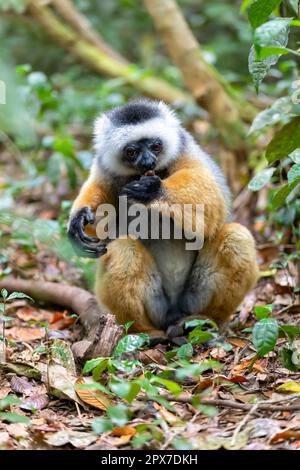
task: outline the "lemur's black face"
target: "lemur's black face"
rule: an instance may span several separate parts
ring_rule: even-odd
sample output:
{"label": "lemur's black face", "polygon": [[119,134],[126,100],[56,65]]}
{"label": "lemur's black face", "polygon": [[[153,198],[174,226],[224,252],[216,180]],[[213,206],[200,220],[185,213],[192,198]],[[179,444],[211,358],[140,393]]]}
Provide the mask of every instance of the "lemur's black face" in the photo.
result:
{"label": "lemur's black face", "polygon": [[156,169],[157,160],[163,149],[163,145],[161,139],[157,138],[145,138],[140,140],[131,142],[124,147],[122,154],[122,160],[126,165],[136,169],[140,174],[144,175],[147,171]]}

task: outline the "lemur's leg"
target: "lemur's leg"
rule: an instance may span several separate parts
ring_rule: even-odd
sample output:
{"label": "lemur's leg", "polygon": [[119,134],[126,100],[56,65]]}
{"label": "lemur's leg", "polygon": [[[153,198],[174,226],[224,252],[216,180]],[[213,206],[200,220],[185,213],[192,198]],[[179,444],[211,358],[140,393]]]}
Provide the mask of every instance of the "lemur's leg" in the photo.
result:
{"label": "lemur's leg", "polygon": [[248,291],[253,288],[258,278],[258,268],[256,260],[255,242],[250,232],[242,225],[234,223],[224,225],[216,237],[212,242],[207,242],[199,252],[183,292],[179,300],[177,308],[167,313],[169,325],[187,316],[196,316],[213,318],[220,326],[229,320],[230,315],[234,313]]}
{"label": "lemur's leg", "polygon": [[165,318],[168,307],[167,299],[163,291],[161,277],[156,267],[155,261],[152,256],[139,240],[134,240],[130,238],[116,239],[109,244],[107,253],[100,258],[96,286],[96,295],[101,302],[108,307],[111,312],[116,316],[117,320],[120,324],[124,324],[129,321],[135,322],[131,330],[137,332],[144,332],[148,334],[152,337],[166,337],[162,329],[165,323]]}

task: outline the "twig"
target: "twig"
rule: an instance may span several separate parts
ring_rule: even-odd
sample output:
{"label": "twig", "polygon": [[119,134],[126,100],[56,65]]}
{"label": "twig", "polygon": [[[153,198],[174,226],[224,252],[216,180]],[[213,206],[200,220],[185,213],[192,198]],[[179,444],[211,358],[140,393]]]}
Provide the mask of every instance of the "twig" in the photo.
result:
{"label": "twig", "polygon": [[231,440],[231,444],[232,446],[235,445],[235,442],[238,435],[242,429],[249,419],[252,414],[254,414],[258,407],[258,405],[257,403],[253,405],[249,411],[240,422],[238,426],[236,428],[234,432]]}
{"label": "twig", "polygon": [[171,433],[171,434],[169,437],[161,447],[160,450],[166,450],[170,444],[176,436],[180,435],[186,430],[187,426],[194,422],[201,412],[202,411],[197,411],[191,420],[189,421],[182,427],[178,430]]}
{"label": "twig", "polygon": [[[256,403],[257,407],[256,409],[273,412],[280,411],[296,411],[300,410],[300,403],[294,405],[288,404],[276,405],[275,403],[283,402],[288,400],[289,402],[296,399],[300,399],[300,394],[294,394],[287,397],[283,397],[275,400],[265,401],[260,402]],[[203,399],[201,402],[202,405],[207,405],[218,406],[226,408],[238,409],[246,411],[250,411],[254,406],[251,404],[239,403],[232,400],[212,399]],[[169,401],[192,404],[192,397],[188,396],[180,396],[175,398],[172,394],[165,394],[161,396]],[[138,400],[149,401],[149,397],[145,396],[143,397],[138,397]]]}

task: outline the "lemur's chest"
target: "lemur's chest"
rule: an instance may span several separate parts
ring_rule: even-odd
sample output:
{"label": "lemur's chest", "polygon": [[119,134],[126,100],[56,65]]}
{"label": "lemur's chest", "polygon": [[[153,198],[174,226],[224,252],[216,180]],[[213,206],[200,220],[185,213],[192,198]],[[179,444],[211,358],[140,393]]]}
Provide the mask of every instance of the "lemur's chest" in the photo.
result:
{"label": "lemur's chest", "polygon": [[186,250],[186,240],[164,240],[148,240],[144,242],[154,258],[158,269],[162,277],[163,285],[164,289],[172,304],[176,303],[179,295],[180,295],[190,272],[196,257],[197,252],[190,250]]}

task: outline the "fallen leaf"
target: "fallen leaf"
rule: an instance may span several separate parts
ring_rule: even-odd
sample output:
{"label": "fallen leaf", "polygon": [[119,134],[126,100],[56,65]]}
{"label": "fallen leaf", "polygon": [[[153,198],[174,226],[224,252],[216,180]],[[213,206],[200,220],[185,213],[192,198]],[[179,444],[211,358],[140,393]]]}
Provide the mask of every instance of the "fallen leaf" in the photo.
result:
{"label": "fallen leaf", "polygon": [[16,373],[18,375],[23,376],[34,379],[39,380],[41,379],[41,372],[35,367],[30,364],[18,362],[7,362],[4,364],[0,364],[0,368],[2,368],[5,370]]}
{"label": "fallen leaf", "polygon": [[141,362],[147,365],[153,363],[155,363],[159,365],[167,365],[167,361],[163,352],[157,349],[147,349],[149,350],[141,351],[139,353],[139,357],[138,357]]}
{"label": "fallen leaf", "polygon": [[250,434],[251,438],[268,437],[274,434],[274,432],[276,433],[280,432],[280,427],[276,420],[268,418],[256,418],[258,419],[253,419],[250,424],[251,428]]}
{"label": "fallen leaf", "polygon": [[137,432],[135,428],[131,426],[124,426],[122,427],[118,427],[114,429],[111,433],[114,436],[120,437],[123,436],[128,436],[133,437],[136,433]]}
{"label": "fallen leaf", "polygon": [[248,343],[249,345],[249,341],[241,338],[235,337],[229,337],[227,340],[227,342],[236,347],[244,348]]}
{"label": "fallen leaf", "polygon": [[278,443],[276,442],[292,439],[300,439],[300,431],[295,430],[291,429],[287,429],[277,433],[271,437],[270,442],[271,444]]}
{"label": "fallen leaf", "polygon": [[52,393],[59,398],[65,398],[70,399],[77,402],[83,406],[85,405],[80,399],[75,390],[75,385],[77,377],[72,375],[62,366],[58,364],[51,364],[48,366],[44,363],[38,363],[37,366],[41,373],[41,380],[47,385],[49,377],[50,386]]}
{"label": "fallen leaf", "polygon": [[26,322],[33,320],[36,321],[49,323],[51,321],[52,317],[52,313],[47,311],[43,309],[39,309],[29,306],[25,306],[23,307],[18,309],[16,313],[17,317],[22,320]]}
{"label": "fallen leaf", "polygon": [[300,393],[300,382],[289,381],[280,385],[276,388],[276,391],[278,391],[282,393]]}
{"label": "fallen leaf", "polygon": [[45,330],[44,328],[34,327],[15,327],[17,326],[7,329],[7,338],[12,340],[16,342],[28,342],[43,338],[45,337]]}
{"label": "fallen leaf", "polygon": [[79,448],[84,448],[88,446],[97,440],[98,436],[92,433],[88,433],[77,431],[69,431],[63,430],[65,431],[59,431],[55,433],[50,435],[46,433],[45,440],[49,445],[53,446],[58,447],[71,443],[74,447]]}
{"label": "fallen leaf", "polygon": [[64,341],[60,339],[55,339],[52,344],[51,349],[51,356],[53,361],[61,365],[72,375],[76,376],[76,369],[74,357],[71,349],[69,345]]}
{"label": "fallen leaf", "polygon": [[[98,409],[102,410],[106,410],[109,405],[110,405],[110,401],[109,400],[105,394],[99,390],[86,389],[82,389],[78,388],[76,388],[76,392],[79,396],[82,401]],[[76,385],[80,385],[88,383],[92,383],[91,382],[87,382],[84,378],[79,378],[75,381]]]}
{"label": "fallen leaf", "polygon": [[27,426],[25,424],[19,423],[12,423],[7,425],[6,426],[6,430],[8,431],[9,435],[17,439],[29,437],[28,436]]}
{"label": "fallen leaf", "polygon": [[1,387],[0,390],[0,400],[4,398],[11,392],[11,388],[9,387]]}
{"label": "fallen leaf", "polygon": [[153,404],[154,408],[158,411],[162,418],[166,420],[169,424],[173,425],[179,422],[178,418],[175,415],[162,406],[155,402],[153,402]]}
{"label": "fallen leaf", "polygon": [[0,449],[6,448],[7,443],[8,444],[10,437],[8,432],[0,432]]}
{"label": "fallen leaf", "polygon": [[55,320],[52,319],[50,326],[51,331],[52,330],[62,330],[67,328],[71,325],[76,321],[76,317],[72,317],[66,312],[61,313],[56,311],[55,316],[54,315]]}
{"label": "fallen leaf", "polygon": [[22,400],[22,404],[20,406],[21,409],[24,409],[32,411],[36,410],[40,410],[47,407],[49,403],[49,398],[47,394],[35,394],[24,400]]}
{"label": "fallen leaf", "polygon": [[212,348],[210,352],[210,356],[214,358],[215,359],[222,359],[226,357],[227,353],[224,348],[220,347],[215,347],[217,348]]}
{"label": "fallen leaf", "polygon": [[[236,365],[232,370],[232,372],[234,375],[238,375],[240,372],[248,368],[251,363],[252,359],[246,359],[241,362],[241,363]],[[252,370],[253,371],[259,372],[263,374],[267,372],[266,371],[265,366],[264,368],[259,360],[254,363]]]}
{"label": "fallen leaf", "polygon": [[28,378],[24,377],[13,376],[11,379],[11,387],[14,392],[21,394],[28,392],[30,393],[30,392],[34,386],[33,385],[31,382],[29,382]]}

